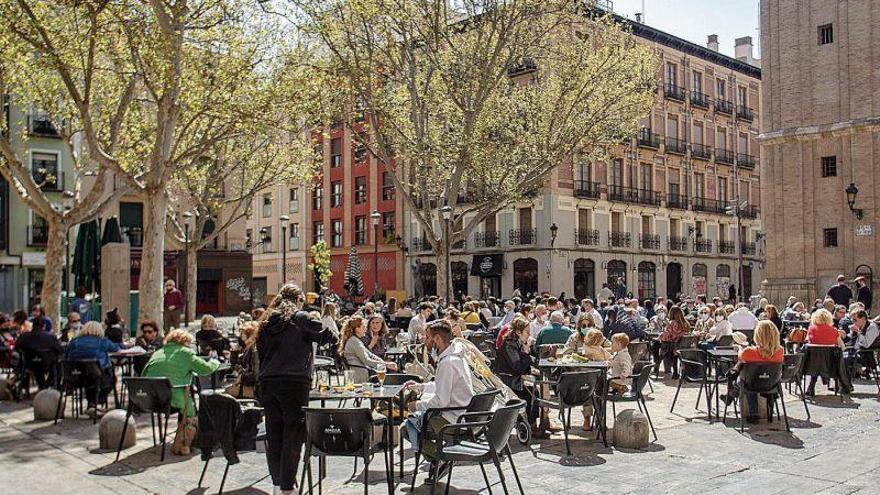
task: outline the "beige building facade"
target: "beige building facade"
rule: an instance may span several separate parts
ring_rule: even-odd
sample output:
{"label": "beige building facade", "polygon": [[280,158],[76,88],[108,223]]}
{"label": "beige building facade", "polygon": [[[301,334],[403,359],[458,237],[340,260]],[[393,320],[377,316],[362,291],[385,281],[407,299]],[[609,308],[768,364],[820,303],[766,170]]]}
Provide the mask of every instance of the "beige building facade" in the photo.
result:
{"label": "beige building facade", "polygon": [[762,190],[767,241],[767,277],[763,292],[777,304],[791,295],[808,300],[824,295],[840,273],[851,279],[860,274],[870,278],[877,301],[877,274],[880,269],[880,244],[877,231],[880,171],[880,32],[880,10],[875,0],[824,1],[818,0],[765,0],[761,1],[762,61],[764,67],[762,137]]}

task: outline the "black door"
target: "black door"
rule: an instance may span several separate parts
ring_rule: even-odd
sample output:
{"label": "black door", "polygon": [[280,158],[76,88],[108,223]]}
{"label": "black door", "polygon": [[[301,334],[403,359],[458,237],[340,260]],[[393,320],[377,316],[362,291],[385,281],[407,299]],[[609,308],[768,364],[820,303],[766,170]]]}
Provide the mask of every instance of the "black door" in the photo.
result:
{"label": "black door", "polygon": [[742,268],[742,287],[739,288],[739,293],[741,296],[742,301],[748,302],[748,301],[752,294],[752,268],[745,264]]}
{"label": "black door", "polygon": [[669,263],[666,268],[666,274],[667,298],[671,300],[677,300],[678,295],[682,293],[682,266],[677,263]]}
{"label": "black door", "polygon": [[574,261],[574,297],[579,300],[589,297],[592,298],[595,294],[595,266],[593,260],[580,258]]}

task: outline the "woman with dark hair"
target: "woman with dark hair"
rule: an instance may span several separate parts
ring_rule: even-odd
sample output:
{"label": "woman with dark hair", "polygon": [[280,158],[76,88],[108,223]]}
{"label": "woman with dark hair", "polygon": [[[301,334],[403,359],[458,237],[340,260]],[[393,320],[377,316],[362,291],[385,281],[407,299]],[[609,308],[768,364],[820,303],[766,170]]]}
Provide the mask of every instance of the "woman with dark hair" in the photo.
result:
{"label": "woman with dark hair", "polygon": [[493,370],[504,384],[513,390],[516,395],[527,402],[527,415],[534,431],[541,438],[550,438],[545,431],[539,431],[537,427],[538,409],[533,396],[526,388],[523,377],[531,374],[532,361],[529,347],[530,329],[529,320],[517,316],[510,324],[510,329],[505,336],[498,353],[498,357],[493,363]]}
{"label": "woman with dark hair", "polygon": [[369,350],[377,356],[384,359],[386,348],[385,338],[390,332],[383,316],[379,314],[374,314],[367,319],[367,330],[362,340]]}
{"label": "woman with dark hair", "polygon": [[266,413],[267,463],[274,486],[287,495],[293,492],[301,449],[305,439],[305,422],[302,408],[308,405],[310,385],[313,368],[313,344],[325,345],[333,342],[334,338],[330,330],[325,328],[320,320],[301,310],[304,299],[303,291],[295,284],[285,284],[261,318],[256,340],[259,363],[258,377],[261,394],[261,403]]}
{"label": "woman with dark hair", "polygon": [[118,312],[118,308],[115,308],[109,311],[105,317],[105,337],[112,342],[116,344],[122,344],[127,336],[127,332],[124,326],[124,322]]}
{"label": "woman with dark hair", "polygon": [[669,314],[669,321],[658,339],[661,341],[661,353],[663,358],[664,372],[669,373],[671,367],[673,371],[672,379],[678,379],[678,363],[675,354],[678,342],[680,341],[682,336],[690,332],[690,328],[684,316],[684,313],[681,308],[677,306],[673,306]]}

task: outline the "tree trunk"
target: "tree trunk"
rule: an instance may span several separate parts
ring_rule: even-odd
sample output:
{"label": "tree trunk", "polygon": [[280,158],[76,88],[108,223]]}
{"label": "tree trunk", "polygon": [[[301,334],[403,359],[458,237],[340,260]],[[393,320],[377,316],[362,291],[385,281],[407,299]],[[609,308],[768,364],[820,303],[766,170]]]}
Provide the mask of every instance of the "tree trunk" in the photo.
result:
{"label": "tree trunk", "polygon": [[184,287],[185,301],[185,321],[190,322],[195,320],[197,292],[197,275],[198,265],[197,254],[198,252],[196,244],[190,241],[189,249],[186,253],[186,278]]}
{"label": "tree trunk", "polygon": [[163,283],[165,228],[166,215],[168,204],[163,191],[151,194],[144,200],[144,237],[139,284],[139,308],[138,317],[140,322],[146,319],[153,319],[158,322],[160,328],[164,326],[163,315]]}
{"label": "tree trunk", "polygon": [[454,299],[454,294],[451,294],[450,281],[447,276],[447,267],[449,263],[449,253],[446,249],[445,241],[442,238],[437,244],[436,248],[437,270],[436,278],[437,284],[437,296],[447,301]]}
{"label": "tree trunk", "polygon": [[67,230],[65,222],[50,222],[46,252],[46,260],[41,298],[41,302],[47,317],[51,320],[56,331],[60,330],[60,311],[62,275],[65,265],[64,259]]}

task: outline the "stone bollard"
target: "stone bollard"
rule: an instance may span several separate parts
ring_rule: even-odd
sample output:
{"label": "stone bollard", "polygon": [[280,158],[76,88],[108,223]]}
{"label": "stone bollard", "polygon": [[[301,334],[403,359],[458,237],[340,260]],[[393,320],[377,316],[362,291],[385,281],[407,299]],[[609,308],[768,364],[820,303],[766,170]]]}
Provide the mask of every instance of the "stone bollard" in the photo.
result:
{"label": "stone bollard", "polygon": [[[758,394],[757,399],[757,411],[755,411],[754,416],[756,416],[760,419],[768,419],[772,420],[772,418],[767,418],[767,399],[762,395]],[[744,418],[747,418],[752,415],[749,406],[746,394],[741,395],[742,400],[739,405],[740,411]]]}
{"label": "stone bollard", "polygon": [[613,445],[618,448],[637,449],[645,449],[649,444],[649,424],[646,418],[640,411],[633,409],[627,409],[619,413],[615,419],[613,431]]}
{"label": "stone bollard", "polygon": [[[120,436],[125,421],[126,411],[122,409],[115,409],[108,412],[102,417],[99,427],[99,438],[100,448],[106,450],[116,450],[119,445]],[[129,418],[122,446],[123,449],[131,447],[136,444],[136,439],[135,416]]]}
{"label": "stone bollard", "polygon": [[56,389],[47,388],[39,391],[34,397],[33,402],[34,420],[54,420],[60,399],[62,394]]}

